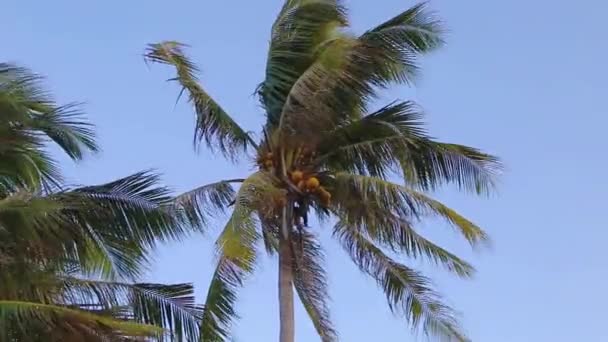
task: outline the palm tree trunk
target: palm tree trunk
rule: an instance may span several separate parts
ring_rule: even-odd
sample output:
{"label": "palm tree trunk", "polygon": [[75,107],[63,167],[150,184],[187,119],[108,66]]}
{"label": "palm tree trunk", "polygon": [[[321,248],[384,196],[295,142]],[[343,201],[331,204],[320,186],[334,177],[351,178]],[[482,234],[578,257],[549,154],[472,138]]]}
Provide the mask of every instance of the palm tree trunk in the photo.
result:
{"label": "palm tree trunk", "polygon": [[290,231],[289,222],[291,222],[289,212],[286,206],[283,210],[282,231],[280,235],[279,248],[279,278],[278,282],[279,290],[279,303],[280,325],[280,342],[294,342],[295,338],[294,300],[293,287],[292,254],[290,244]]}

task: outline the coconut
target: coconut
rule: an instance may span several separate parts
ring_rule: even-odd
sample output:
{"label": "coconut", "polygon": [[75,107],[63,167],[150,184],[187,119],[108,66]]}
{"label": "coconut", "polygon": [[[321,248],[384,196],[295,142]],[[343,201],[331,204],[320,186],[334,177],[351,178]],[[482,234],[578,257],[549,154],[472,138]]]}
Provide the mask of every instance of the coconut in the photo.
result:
{"label": "coconut", "polygon": [[319,180],[315,177],[311,177],[306,180],[306,187],[309,189],[314,190],[318,188],[320,184]]}
{"label": "coconut", "polygon": [[291,172],[291,178],[294,183],[298,184],[303,178],[303,172],[298,170]]}

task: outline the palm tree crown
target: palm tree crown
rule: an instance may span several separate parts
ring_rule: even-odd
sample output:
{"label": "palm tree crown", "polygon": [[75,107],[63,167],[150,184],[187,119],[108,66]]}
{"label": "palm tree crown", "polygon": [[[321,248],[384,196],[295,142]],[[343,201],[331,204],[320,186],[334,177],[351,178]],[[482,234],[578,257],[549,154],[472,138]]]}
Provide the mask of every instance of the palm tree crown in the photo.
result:
{"label": "palm tree crown", "polygon": [[[452,311],[421,273],[391,258],[390,254],[400,253],[412,258],[425,258],[462,277],[470,277],[475,271],[470,264],[423,237],[413,226],[427,214],[445,218],[473,247],[489,239],[482,229],[443,204],[424,194],[445,184],[455,184],[459,189],[481,193],[491,191],[500,164],[497,158],[470,147],[436,141],[425,132],[421,108],[411,101],[396,101],[375,110],[370,108],[380,91],[394,84],[412,84],[418,73],[417,58],[443,45],[440,21],[421,4],[416,5],[360,35],[350,34],[346,7],[338,0],[287,0],[272,27],[265,77],[256,90],[267,119],[257,140],[237,124],[201,86],[197,78],[198,69],[184,54],[184,45],[169,41],[150,45],[145,56],[148,61],[171,65],[177,70],[175,78],[198,114],[194,139],[236,161],[249,158],[257,164],[257,171],[242,179],[221,181],[195,189],[178,197],[177,204],[187,213],[192,224],[204,224],[208,215],[231,210],[231,215],[217,242],[218,263],[207,296],[200,334],[203,341],[223,341],[229,339],[231,326],[236,316],[234,307],[238,288],[254,270],[262,244],[270,255],[279,255],[281,341],[293,341],[293,317],[292,290],[296,291],[323,341],[335,341],[337,336],[330,319],[322,249],[308,218],[314,212],[322,226],[334,221],[332,233],[359,269],[374,279],[385,293],[390,309],[405,318],[415,330],[437,337],[461,341],[467,340]],[[237,191],[232,184],[241,184]],[[401,183],[390,182],[397,177]]]}
{"label": "palm tree crown", "polygon": [[48,142],[52,141],[74,160],[81,159],[85,153],[97,150],[93,126],[84,120],[76,105],[58,106],[41,86],[41,78],[29,70],[0,62],[0,270],[0,341],[140,341],[144,338],[190,341],[197,338],[201,308],[194,304],[193,289],[190,284],[169,285],[134,283],[148,264],[151,249],[157,242],[182,236],[188,231],[183,214],[171,205],[168,190],[157,185],[157,176],[149,172],[141,172],[104,185],[75,188],[65,188],[55,162],[44,150]]}

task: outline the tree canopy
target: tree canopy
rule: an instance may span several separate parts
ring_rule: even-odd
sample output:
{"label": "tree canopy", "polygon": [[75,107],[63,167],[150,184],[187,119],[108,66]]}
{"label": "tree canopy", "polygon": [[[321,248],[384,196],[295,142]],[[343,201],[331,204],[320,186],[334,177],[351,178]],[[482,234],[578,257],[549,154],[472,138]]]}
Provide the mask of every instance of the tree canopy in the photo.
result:
{"label": "tree canopy", "polygon": [[0,270],[0,341],[140,341],[145,337],[159,340],[190,341],[197,339],[202,310],[194,301],[192,284],[163,285],[137,282],[148,265],[152,251],[158,242],[179,239],[191,231],[183,212],[173,205],[168,189],[159,185],[158,176],[151,172],[140,172],[106,184],[73,188],[64,186],[59,167],[46,150],[49,143],[55,144],[72,159],[79,160],[87,153],[98,151],[94,128],[84,117],[77,104],[58,105],[44,88],[40,76],[24,68],[0,62]]}

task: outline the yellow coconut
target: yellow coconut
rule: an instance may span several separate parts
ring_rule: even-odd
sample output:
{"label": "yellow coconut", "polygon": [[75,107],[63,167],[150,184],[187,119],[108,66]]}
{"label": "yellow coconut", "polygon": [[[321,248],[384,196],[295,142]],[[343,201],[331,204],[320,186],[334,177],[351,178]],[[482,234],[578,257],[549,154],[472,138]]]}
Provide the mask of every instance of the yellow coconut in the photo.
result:
{"label": "yellow coconut", "polygon": [[303,178],[303,172],[298,170],[291,172],[291,178],[294,183],[298,184]]}
{"label": "yellow coconut", "polygon": [[264,166],[267,168],[271,168],[273,165],[273,161],[271,160],[267,160],[264,162]]}
{"label": "yellow coconut", "polygon": [[318,188],[320,184],[319,180],[315,177],[311,177],[306,180],[306,187],[311,190],[314,190]]}

